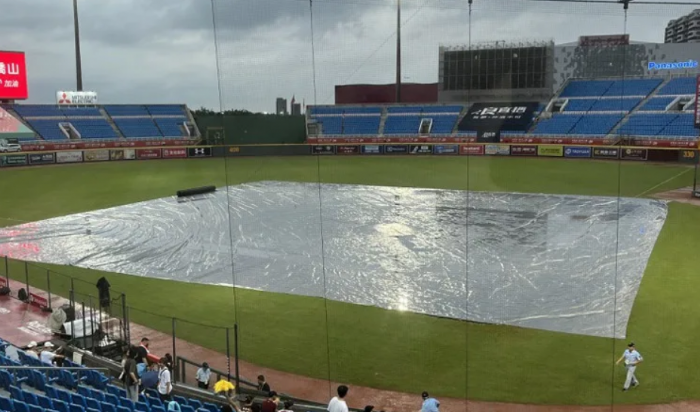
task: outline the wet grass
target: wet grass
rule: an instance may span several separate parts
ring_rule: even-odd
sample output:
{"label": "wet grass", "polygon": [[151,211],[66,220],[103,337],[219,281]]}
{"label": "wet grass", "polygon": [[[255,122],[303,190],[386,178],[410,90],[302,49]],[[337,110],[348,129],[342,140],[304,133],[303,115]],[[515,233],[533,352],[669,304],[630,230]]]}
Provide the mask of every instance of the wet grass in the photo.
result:
{"label": "wet grass", "polygon": [[[185,321],[229,328],[236,320],[241,327],[240,356],[256,364],[313,377],[394,390],[419,392],[426,389],[437,395],[513,402],[563,404],[651,403],[700,397],[693,373],[700,365],[693,352],[700,306],[694,303],[700,279],[696,274],[700,261],[696,250],[700,245],[700,208],[675,203],[654,250],[634,306],[628,334],[647,359],[638,371],[643,386],[630,393],[619,392],[625,372],[612,366],[625,344],[613,340],[518,328],[476,324],[301,297],[230,288],[113,274],[72,267],[28,264],[32,286],[46,287],[46,269],[52,270],[51,287],[57,294],[68,294],[70,275],[85,282],[73,282],[80,293],[95,295],[94,285],[100,276],[107,275],[114,289],[126,292],[133,320],[169,333],[172,317],[180,318],[178,330],[182,338],[223,352],[226,348],[222,330]],[[249,181],[275,180],[407,186],[459,189],[618,196],[637,196],[689,185],[693,175],[686,167],[629,163],[531,159],[446,157],[442,158],[269,158],[148,161],[2,170],[0,185],[0,225],[8,225],[172,195],[179,189],[211,184],[219,186]],[[25,263],[12,261],[9,266],[11,277],[24,280]]]}

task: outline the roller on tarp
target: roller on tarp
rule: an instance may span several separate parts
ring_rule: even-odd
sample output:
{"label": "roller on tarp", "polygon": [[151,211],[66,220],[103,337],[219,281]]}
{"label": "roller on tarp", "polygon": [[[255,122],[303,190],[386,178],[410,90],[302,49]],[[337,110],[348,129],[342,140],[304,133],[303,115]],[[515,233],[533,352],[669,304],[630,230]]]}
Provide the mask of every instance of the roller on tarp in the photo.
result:
{"label": "roller on tarp", "polygon": [[202,186],[204,187],[191,188],[177,191],[177,197],[185,197],[198,195],[215,192],[217,187],[213,186]]}

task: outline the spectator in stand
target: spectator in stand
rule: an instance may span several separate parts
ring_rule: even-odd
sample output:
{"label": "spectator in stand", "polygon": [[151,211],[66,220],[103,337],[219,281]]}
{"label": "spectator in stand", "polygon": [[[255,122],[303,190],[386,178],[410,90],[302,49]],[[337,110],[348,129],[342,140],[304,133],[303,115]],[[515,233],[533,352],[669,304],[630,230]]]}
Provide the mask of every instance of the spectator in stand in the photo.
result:
{"label": "spectator in stand", "polygon": [[158,387],[158,391],[160,398],[163,403],[168,403],[171,399],[172,385],[170,372],[165,364],[166,360],[165,358],[161,358],[159,362]]}
{"label": "spectator in stand", "polygon": [[235,385],[224,379],[222,379],[214,385],[214,390],[216,394],[222,395],[226,398],[228,406],[230,406],[235,412],[240,412],[240,407],[237,402],[235,398]]}
{"label": "spectator in stand", "polygon": [[273,391],[269,392],[268,397],[262,404],[262,412],[276,412],[279,403],[279,399],[277,397],[277,393]]}
{"label": "spectator in stand", "polygon": [[349,412],[347,404],[345,398],[349,390],[347,386],[343,385],[339,385],[337,389],[338,396],[331,399],[327,408],[328,412]]}
{"label": "spectator in stand", "polygon": [[127,351],[121,375],[122,381],[126,390],[127,397],[136,404],[138,402],[139,394],[139,386],[140,382],[136,372],[136,363],[134,359],[134,352],[130,347]]}
{"label": "spectator in stand", "polygon": [[150,342],[148,338],[144,336],[141,341],[136,351],[135,358],[136,363],[138,364],[142,363],[148,365],[148,356],[150,352],[149,349]]}
{"label": "spectator in stand", "polygon": [[261,392],[270,393],[271,389],[264,376],[265,375],[259,375],[258,378],[258,385],[257,390]]}
{"label": "spectator in stand", "polygon": [[35,358],[33,359],[39,360],[39,356],[36,351],[37,346],[37,342],[31,341],[27,346],[25,353],[28,357]]}
{"label": "spectator in stand", "polygon": [[[62,355],[51,351],[55,346],[50,342],[46,342],[43,347],[40,357],[41,361],[47,364],[52,365],[56,364],[58,366],[62,365],[62,361],[65,357]],[[57,353],[60,349],[56,351]],[[59,360],[61,361],[59,365]]]}
{"label": "spectator in stand", "polygon": [[197,386],[201,389],[209,390],[209,383],[211,372],[211,370],[208,363],[204,362],[201,367],[197,370],[196,374]]}
{"label": "spectator in stand", "polygon": [[439,408],[440,404],[438,400],[429,396],[428,392],[423,391],[422,396],[423,402],[421,412],[439,412]]}
{"label": "spectator in stand", "polygon": [[293,412],[292,409],[294,402],[291,400],[288,400],[284,401],[284,409],[280,412]]}
{"label": "spectator in stand", "polygon": [[167,353],[164,356],[165,360],[165,364],[166,366],[171,372],[172,374],[174,362],[171,354]]}
{"label": "spectator in stand", "polygon": [[241,412],[251,412],[252,410],[253,401],[254,397],[249,395],[244,398],[244,400],[241,405]]}

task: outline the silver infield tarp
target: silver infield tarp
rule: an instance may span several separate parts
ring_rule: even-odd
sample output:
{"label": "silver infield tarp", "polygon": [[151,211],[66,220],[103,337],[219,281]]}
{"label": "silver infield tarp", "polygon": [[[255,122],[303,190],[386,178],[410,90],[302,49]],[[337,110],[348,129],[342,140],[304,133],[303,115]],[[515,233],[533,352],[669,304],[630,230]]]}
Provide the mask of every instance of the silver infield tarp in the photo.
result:
{"label": "silver infield tarp", "polygon": [[271,182],[260,182],[224,188],[195,200],[182,202],[172,197],[30,223],[0,230],[0,247],[6,254],[38,262],[65,264],[107,271],[202,283],[232,285],[268,291],[322,297],[340,301],[452,318],[597,336],[624,338],[631,308],[650,255],[668,212],[665,202],[647,199],[453,191],[410,188]]}

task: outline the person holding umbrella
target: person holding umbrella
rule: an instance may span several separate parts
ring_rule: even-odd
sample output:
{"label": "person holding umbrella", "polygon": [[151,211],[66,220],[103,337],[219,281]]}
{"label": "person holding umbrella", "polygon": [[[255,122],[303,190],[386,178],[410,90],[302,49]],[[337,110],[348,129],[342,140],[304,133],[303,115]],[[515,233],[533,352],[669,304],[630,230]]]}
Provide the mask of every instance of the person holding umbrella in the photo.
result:
{"label": "person holding umbrella", "polygon": [[241,412],[238,404],[234,397],[235,395],[235,387],[232,383],[227,380],[221,378],[214,386],[214,390],[216,394],[223,395],[226,399],[229,406],[236,412]]}

